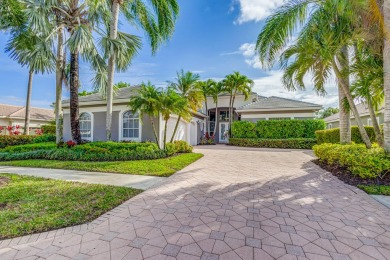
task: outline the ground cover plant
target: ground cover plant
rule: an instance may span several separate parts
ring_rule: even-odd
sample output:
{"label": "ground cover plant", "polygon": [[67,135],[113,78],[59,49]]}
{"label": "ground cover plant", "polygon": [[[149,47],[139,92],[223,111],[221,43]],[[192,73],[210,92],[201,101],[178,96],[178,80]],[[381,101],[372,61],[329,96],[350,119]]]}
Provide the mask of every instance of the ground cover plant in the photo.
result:
{"label": "ground cover plant", "polygon": [[4,239],[71,226],[91,221],[106,212],[117,206],[141,192],[140,190],[130,188],[91,184],[87,184],[55,180],[50,180],[41,178],[8,174],[0,174],[0,240]]}
{"label": "ground cover plant", "polygon": [[126,174],[141,175],[168,177],[201,158],[204,155],[195,153],[190,153],[186,154],[180,154],[166,158],[151,160],[122,161],[116,162],[82,162],[50,160],[25,160],[0,162],[0,165],[8,166],[27,167],[41,168],[60,169],[74,170],[98,172],[105,172]]}
{"label": "ground cover plant", "polygon": [[[390,187],[390,160],[389,156],[384,149],[376,145],[372,148],[368,149],[362,144],[353,144],[349,145],[331,144],[325,143],[327,144],[315,145],[313,148],[315,154],[318,158],[318,160],[313,161],[324,169],[330,172],[338,178],[346,183],[360,188],[371,194],[382,194],[386,195]],[[378,188],[378,184],[383,186]]]}

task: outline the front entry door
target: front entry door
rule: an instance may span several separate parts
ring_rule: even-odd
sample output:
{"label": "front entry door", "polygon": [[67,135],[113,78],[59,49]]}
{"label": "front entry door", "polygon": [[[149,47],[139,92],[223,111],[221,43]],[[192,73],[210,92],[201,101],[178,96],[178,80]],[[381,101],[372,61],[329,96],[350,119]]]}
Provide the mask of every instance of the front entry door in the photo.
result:
{"label": "front entry door", "polygon": [[227,122],[223,122],[219,124],[219,142],[222,143],[228,143],[228,139],[229,123]]}

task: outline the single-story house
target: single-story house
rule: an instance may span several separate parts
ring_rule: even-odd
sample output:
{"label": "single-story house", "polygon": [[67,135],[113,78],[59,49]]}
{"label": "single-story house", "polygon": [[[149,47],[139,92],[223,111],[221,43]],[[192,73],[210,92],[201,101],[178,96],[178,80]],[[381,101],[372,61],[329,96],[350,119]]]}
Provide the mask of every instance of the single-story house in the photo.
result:
{"label": "single-story house", "polygon": [[[314,119],[316,112],[323,108],[321,105],[290,99],[283,98],[274,96],[268,97],[261,96],[253,92],[246,101],[244,95],[240,94],[235,99],[233,111],[234,120],[238,120],[255,122],[261,120],[273,120],[296,119],[304,120],[305,119]],[[227,94],[221,94],[218,99],[218,125],[216,128],[215,134],[216,140],[222,143],[226,142],[224,132],[229,128],[229,104],[230,96]],[[214,135],[215,117],[216,119],[215,111],[216,113],[215,105],[213,100],[210,96],[207,100],[207,107],[209,111],[210,123],[210,128],[211,135]],[[207,114],[204,108],[203,113]]]}
{"label": "single-story house", "polygon": [[[140,117],[139,113],[133,113],[128,105],[131,96],[136,94],[140,86],[134,86],[119,89],[113,99],[113,110],[111,134],[112,134],[112,140],[119,141],[155,141],[152,125],[148,115],[144,115]],[[80,129],[82,139],[93,141],[106,141],[106,101],[99,93],[86,96],[79,96]],[[200,112],[193,112],[193,116],[190,122],[181,120],[174,140],[183,140],[193,145],[198,144],[201,137],[201,125],[203,125],[206,116]],[[70,115],[70,104],[69,100],[65,100],[62,105],[63,107],[63,131],[64,141],[71,140]],[[161,117],[152,119],[155,125],[160,142],[163,142],[165,120]],[[170,140],[177,120],[177,116],[173,114],[168,122],[167,133],[167,140]]]}
{"label": "single-story house", "polygon": [[[252,93],[249,99],[245,100],[243,95],[237,95],[235,102],[234,113],[235,120],[248,120],[246,121],[293,119],[314,119],[315,113],[323,107],[315,104],[294,100],[276,97],[265,97]],[[131,96],[136,94],[139,86],[120,88],[113,99],[112,139],[118,141],[123,141],[127,140],[136,141],[154,141],[154,137],[152,127],[148,115],[142,115],[142,123],[138,113],[133,113],[128,106],[129,100]],[[106,102],[99,93],[91,95],[79,97],[80,126],[82,138],[91,141],[102,141],[106,140],[105,128],[106,116]],[[198,144],[205,133],[206,129],[206,123],[207,113],[209,116],[209,122],[212,136],[216,120],[216,110],[213,100],[210,96],[207,100],[208,112],[204,107],[197,112],[193,112],[192,119],[188,122],[181,120],[177,133],[174,140],[184,140],[193,145]],[[228,129],[229,125],[228,114],[229,95],[225,94],[220,94],[218,101],[218,124],[215,135],[217,142],[226,143],[227,141],[224,134]],[[64,141],[71,140],[69,100],[63,101],[64,126]],[[159,137],[161,142],[164,134],[164,121],[160,115],[160,118],[153,118]],[[177,118],[175,114],[171,118],[168,122],[167,137],[170,141]]]}
{"label": "single-story house", "polygon": [[[367,126],[372,126],[372,122],[367,105],[363,103],[359,103],[361,104],[356,105],[358,111],[361,119],[364,125]],[[324,120],[326,124],[327,129],[338,128],[340,119],[339,112],[328,117],[324,118]],[[377,120],[379,124],[383,124],[384,122],[384,109],[382,106],[377,112],[376,114]],[[357,125],[356,122],[355,118],[352,112],[351,113],[351,125]]]}
{"label": "single-story house", "polygon": [[[5,104],[0,104],[0,126],[5,129],[9,126],[17,126],[24,127],[26,108],[25,106],[17,106]],[[34,107],[30,107],[30,127],[32,130],[39,129],[43,125],[47,124],[54,119],[54,111],[51,109],[40,108]],[[1,134],[7,134],[7,131],[3,130]],[[34,131],[31,131],[31,134],[34,134]]]}

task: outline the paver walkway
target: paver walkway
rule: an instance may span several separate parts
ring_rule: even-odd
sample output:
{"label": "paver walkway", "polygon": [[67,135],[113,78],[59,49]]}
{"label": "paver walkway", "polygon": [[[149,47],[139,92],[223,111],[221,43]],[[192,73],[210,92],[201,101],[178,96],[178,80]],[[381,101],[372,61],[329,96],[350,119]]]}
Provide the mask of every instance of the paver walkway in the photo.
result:
{"label": "paver walkway", "polygon": [[298,151],[247,149],[219,146],[214,146],[195,150],[206,154],[203,158],[169,178],[157,187],[152,188],[121,205],[90,224],[4,241],[0,244],[0,259],[42,258],[53,259],[187,259],[354,259],[390,259],[390,210],[356,188],[346,185],[312,163],[309,151]]}
{"label": "paver walkway", "polygon": [[90,172],[71,170],[54,169],[38,168],[18,167],[8,166],[0,166],[0,173],[10,173],[22,175],[26,175],[61,180],[83,182],[83,183],[100,184],[119,186],[130,187],[144,190],[148,189],[153,186],[158,184],[166,179],[165,177],[147,176],[124,174],[109,173],[99,172]]}

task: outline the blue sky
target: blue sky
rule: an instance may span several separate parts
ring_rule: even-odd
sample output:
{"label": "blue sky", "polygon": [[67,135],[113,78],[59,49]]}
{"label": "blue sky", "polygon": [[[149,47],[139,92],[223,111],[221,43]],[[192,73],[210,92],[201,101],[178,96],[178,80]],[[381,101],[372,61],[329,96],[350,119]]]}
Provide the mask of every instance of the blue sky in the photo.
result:
{"label": "blue sky", "polygon": [[[181,9],[174,34],[170,41],[161,47],[156,55],[152,56],[147,40],[143,40],[144,46],[128,71],[115,75],[115,82],[124,81],[133,84],[149,81],[158,86],[165,86],[167,81],[173,81],[177,71],[183,69],[199,73],[202,79],[214,78],[218,80],[234,71],[239,71],[255,81],[254,91],[263,96],[278,96],[312,102],[328,106],[335,106],[337,102],[337,90],[333,81],[329,83],[328,97],[318,97],[312,90],[310,78],[306,79],[308,87],[306,91],[294,92],[289,92],[284,89],[280,80],[282,72],[276,69],[269,71],[263,71],[254,51],[254,43],[263,25],[265,19],[274,9],[282,4],[283,0],[194,0],[178,0]],[[0,103],[24,105],[26,93],[28,71],[9,58],[3,50],[9,36],[0,32],[0,43],[1,53],[0,60],[1,90]],[[32,106],[49,107],[55,97],[55,74],[47,75],[37,74],[34,79],[32,99]],[[90,80],[93,76],[87,64],[82,64],[80,70],[81,90],[90,90]],[[143,33],[125,24],[120,29],[144,37]],[[64,97],[68,96],[68,91],[64,89]]]}

